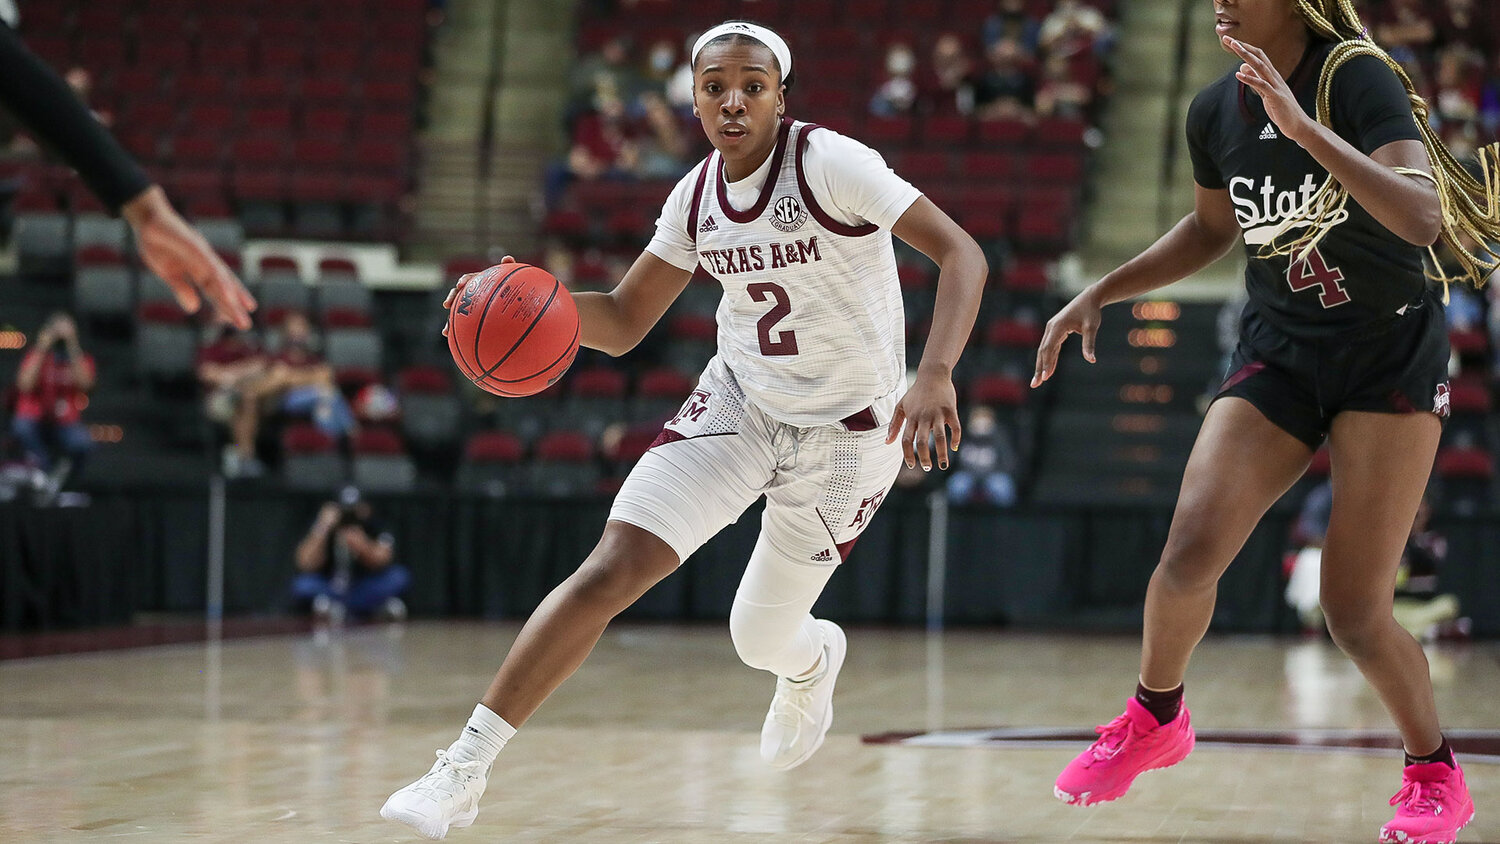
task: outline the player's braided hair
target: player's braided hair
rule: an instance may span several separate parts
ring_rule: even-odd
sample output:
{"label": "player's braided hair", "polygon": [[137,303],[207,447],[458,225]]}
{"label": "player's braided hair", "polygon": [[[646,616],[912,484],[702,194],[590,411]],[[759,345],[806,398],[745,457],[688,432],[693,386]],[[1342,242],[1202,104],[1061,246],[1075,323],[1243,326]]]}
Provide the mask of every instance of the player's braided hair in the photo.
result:
{"label": "player's braided hair", "polygon": [[[1332,128],[1330,102],[1333,77],[1338,68],[1354,56],[1373,55],[1390,67],[1405,86],[1422,140],[1432,162],[1433,174],[1408,168],[1394,168],[1396,172],[1430,179],[1435,185],[1442,207],[1441,239],[1449,246],[1462,268],[1464,279],[1479,288],[1500,263],[1495,246],[1500,240],[1500,143],[1481,148],[1477,154],[1480,179],[1476,179],[1452,154],[1429,125],[1429,107],[1399,64],[1372,40],[1350,0],[1295,0],[1297,10],[1318,37],[1337,42],[1322,70],[1317,89],[1316,118],[1322,125]],[[1301,262],[1329,230],[1324,224],[1340,215],[1348,199],[1347,191],[1331,175],[1298,213],[1280,227],[1263,257],[1290,256]],[[1276,245],[1276,239],[1297,226],[1307,226],[1291,243]],[[1436,279],[1446,283],[1450,280],[1429,247]],[[1467,234],[1477,245],[1472,251],[1461,240]]]}

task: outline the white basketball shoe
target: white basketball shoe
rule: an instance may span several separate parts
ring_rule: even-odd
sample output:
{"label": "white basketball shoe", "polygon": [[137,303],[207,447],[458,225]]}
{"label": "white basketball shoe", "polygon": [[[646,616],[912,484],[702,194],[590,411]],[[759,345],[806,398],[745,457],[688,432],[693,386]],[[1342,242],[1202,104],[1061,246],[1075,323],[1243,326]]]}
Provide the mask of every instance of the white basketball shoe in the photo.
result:
{"label": "white basketball shoe", "polygon": [[437,751],[437,761],[424,777],[390,795],[380,812],[381,818],[410,825],[423,838],[443,839],[451,828],[469,827],[477,815],[479,801],[487,785],[487,765],[481,760],[459,762],[450,757],[450,749]]}
{"label": "white basketball shoe", "polygon": [[818,674],[804,681],[795,681],[778,676],[776,691],[762,729],[760,751],[762,759],[774,768],[788,770],[805,762],[821,747],[833,720],[832,697],[836,681],[847,651],[847,639],[841,628],[833,622],[819,619],[818,623],[823,630],[825,639],[822,668]]}

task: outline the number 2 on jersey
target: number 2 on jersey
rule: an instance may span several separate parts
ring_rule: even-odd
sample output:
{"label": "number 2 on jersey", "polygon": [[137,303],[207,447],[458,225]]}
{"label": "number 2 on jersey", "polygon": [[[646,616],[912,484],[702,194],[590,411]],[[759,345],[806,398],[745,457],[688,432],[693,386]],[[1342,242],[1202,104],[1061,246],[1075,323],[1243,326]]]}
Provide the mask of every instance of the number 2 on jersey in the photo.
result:
{"label": "number 2 on jersey", "polygon": [[794,331],[786,330],[776,332],[775,340],[772,336],[772,328],[781,320],[791,313],[791,305],[787,292],[778,284],[771,282],[756,282],[748,285],[746,290],[755,302],[764,302],[769,297],[774,299],[775,304],[757,323],[759,345],[762,354],[766,356],[793,356],[798,354],[798,347]]}
{"label": "number 2 on jersey", "polygon": [[1315,287],[1319,288],[1319,298],[1323,308],[1331,308],[1352,301],[1347,291],[1340,283],[1344,278],[1342,271],[1327,264],[1318,248],[1314,248],[1302,262],[1291,262],[1288,272],[1288,282],[1292,292],[1300,292]]}

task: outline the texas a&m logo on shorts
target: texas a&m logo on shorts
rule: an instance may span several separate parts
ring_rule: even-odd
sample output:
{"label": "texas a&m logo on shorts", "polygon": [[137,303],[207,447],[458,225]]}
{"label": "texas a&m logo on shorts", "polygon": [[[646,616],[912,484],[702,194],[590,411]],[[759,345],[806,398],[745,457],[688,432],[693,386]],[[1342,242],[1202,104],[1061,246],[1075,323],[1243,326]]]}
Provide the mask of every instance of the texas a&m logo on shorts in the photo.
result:
{"label": "texas a&m logo on shorts", "polygon": [[1449,418],[1451,411],[1450,390],[1450,386],[1448,382],[1438,384],[1433,400],[1432,412],[1440,418]]}
{"label": "texas a&m logo on shorts", "polygon": [[709,392],[699,389],[693,391],[679,411],[667,424],[671,426],[678,425],[685,422],[699,422],[708,409]]}

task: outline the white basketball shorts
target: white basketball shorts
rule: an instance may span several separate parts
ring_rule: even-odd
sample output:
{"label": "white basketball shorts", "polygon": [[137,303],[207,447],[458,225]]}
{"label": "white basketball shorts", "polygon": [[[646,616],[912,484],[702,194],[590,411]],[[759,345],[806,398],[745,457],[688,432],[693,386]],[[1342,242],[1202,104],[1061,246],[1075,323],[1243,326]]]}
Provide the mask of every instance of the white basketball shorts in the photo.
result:
{"label": "white basketball shorts", "polygon": [[713,357],[692,394],[626,479],[613,504],[609,518],[641,527],[667,542],[683,561],[764,494],[767,498],[761,533],[781,558],[808,564],[836,565],[841,562],[878,509],[894,481],[903,459],[900,444],[885,442],[887,418],[881,421],[864,411],[843,422],[800,428],[773,420],[749,401],[726,366]]}

